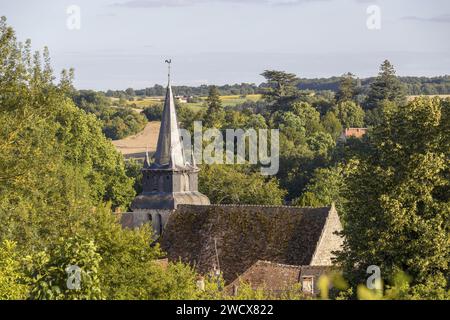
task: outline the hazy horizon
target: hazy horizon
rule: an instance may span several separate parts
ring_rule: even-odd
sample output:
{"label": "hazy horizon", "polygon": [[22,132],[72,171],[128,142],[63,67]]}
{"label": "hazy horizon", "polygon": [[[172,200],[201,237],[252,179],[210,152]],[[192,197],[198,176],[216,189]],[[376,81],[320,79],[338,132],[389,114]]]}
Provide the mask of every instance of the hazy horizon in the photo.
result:
{"label": "hazy horizon", "polygon": [[[319,78],[337,76],[350,71],[360,78],[375,76],[383,60],[388,59],[393,63],[399,76],[440,76],[450,74],[450,44],[447,40],[450,27],[450,2],[445,0],[418,1],[420,0],[240,0],[107,0],[92,1],[82,0],[42,1],[19,0],[0,4],[0,15],[5,15],[21,42],[31,38],[34,50],[41,50],[45,46],[49,47],[55,74],[64,68],[75,67],[75,84],[78,89],[113,90],[131,87],[137,89],[165,83],[167,74],[164,59],[173,59],[173,85],[185,85],[251,83],[260,84],[264,79],[259,75],[266,69],[277,69],[297,74],[300,78]],[[67,25],[68,16],[67,9],[74,4],[80,9],[80,29],[70,30]],[[370,30],[366,23],[371,15],[366,9],[375,4],[380,11],[380,29]]]}

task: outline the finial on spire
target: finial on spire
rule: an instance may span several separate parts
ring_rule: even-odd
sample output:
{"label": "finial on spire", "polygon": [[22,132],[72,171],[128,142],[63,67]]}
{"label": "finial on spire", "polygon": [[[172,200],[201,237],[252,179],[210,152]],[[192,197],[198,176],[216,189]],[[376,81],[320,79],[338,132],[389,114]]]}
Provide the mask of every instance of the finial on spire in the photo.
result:
{"label": "finial on spire", "polygon": [[171,66],[172,60],[170,59],[166,60],[165,59],[165,63],[169,64],[168,65],[168,85],[170,85],[170,80],[171,70]]}

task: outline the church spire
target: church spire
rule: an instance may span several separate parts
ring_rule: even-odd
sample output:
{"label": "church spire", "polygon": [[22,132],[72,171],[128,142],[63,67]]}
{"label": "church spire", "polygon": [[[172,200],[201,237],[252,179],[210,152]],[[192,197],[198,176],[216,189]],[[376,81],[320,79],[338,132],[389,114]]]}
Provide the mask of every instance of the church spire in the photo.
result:
{"label": "church spire", "polygon": [[161,124],[157,146],[154,158],[155,158],[154,166],[163,167],[166,169],[171,169],[184,168],[186,165],[184,157],[183,148],[180,138],[180,134],[177,121],[174,99],[170,81],[170,70],[171,60],[165,60],[168,65],[168,82]]}

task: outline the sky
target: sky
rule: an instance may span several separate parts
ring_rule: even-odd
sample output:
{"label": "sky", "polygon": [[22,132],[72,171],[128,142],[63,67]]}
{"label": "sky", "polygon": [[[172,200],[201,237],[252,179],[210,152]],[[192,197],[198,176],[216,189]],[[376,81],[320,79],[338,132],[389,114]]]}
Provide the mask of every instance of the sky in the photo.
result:
{"label": "sky", "polygon": [[35,51],[48,45],[55,71],[71,67],[75,68],[75,84],[77,88],[98,90],[136,88],[143,88],[166,82],[167,74],[165,59],[172,58],[172,81],[173,85],[229,84],[245,82],[260,84],[264,79],[259,75],[266,69],[284,70],[307,78],[338,76],[349,71],[362,78],[376,75],[382,61],[387,58],[394,64],[399,75],[434,76],[450,74],[450,1],[446,0],[179,0],[0,0],[0,16],[6,16],[8,22],[15,30],[20,41],[31,39]]}

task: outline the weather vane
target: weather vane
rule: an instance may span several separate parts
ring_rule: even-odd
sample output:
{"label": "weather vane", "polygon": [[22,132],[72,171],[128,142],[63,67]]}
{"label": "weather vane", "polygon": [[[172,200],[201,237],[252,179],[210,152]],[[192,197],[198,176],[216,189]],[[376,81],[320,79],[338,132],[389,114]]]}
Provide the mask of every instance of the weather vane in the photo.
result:
{"label": "weather vane", "polygon": [[165,59],[165,63],[169,64],[168,65],[168,80],[170,84],[170,78],[171,66],[172,60],[170,59],[166,60]]}

